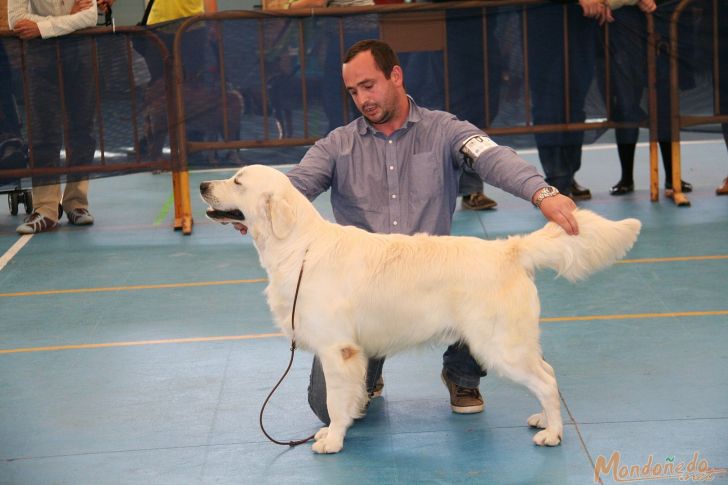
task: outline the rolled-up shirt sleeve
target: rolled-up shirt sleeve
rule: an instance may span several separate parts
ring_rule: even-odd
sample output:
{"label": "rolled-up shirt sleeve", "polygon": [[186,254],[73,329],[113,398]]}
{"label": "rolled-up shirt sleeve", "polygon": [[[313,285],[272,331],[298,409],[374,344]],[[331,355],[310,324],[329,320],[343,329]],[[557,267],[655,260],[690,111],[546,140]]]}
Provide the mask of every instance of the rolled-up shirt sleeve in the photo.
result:
{"label": "rolled-up shirt sleeve", "polygon": [[483,132],[470,123],[453,118],[448,124],[448,130],[452,133],[451,138],[453,142],[451,149],[453,156],[460,164],[465,163],[465,156],[461,151],[466,142],[474,136],[480,136],[485,138],[486,149],[479,154],[472,162],[473,168],[485,182],[523,199],[529,201],[537,190],[548,185],[542,176],[534,166],[522,158],[510,147],[498,145]]}
{"label": "rolled-up shirt sleeve", "polygon": [[330,149],[331,144],[330,136],[317,141],[306,153],[298,165],[291,169],[287,174],[293,185],[310,200],[314,199],[319,195],[327,190],[331,187],[335,160]]}
{"label": "rolled-up shirt sleeve", "polygon": [[[95,26],[97,22],[97,7],[95,1],[91,2],[91,7],[73,14],[67,13],[56,12],[43,8],[34,8],[33,3],[26,0],[8,0],[8,23],[11,30],[19,20],[26,19],[35,22],[39,29],[42,39],[60,36],[82,29]],[[38,7],[46,7],[47,5],[39,3]]]}

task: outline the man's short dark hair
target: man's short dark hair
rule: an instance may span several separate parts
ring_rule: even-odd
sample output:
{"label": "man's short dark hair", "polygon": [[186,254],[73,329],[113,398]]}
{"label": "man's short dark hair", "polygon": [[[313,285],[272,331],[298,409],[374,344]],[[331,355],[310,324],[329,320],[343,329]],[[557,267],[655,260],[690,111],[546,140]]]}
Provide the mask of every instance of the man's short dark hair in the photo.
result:
{"label": "man's short dark hair", "polygon": [[363,52],[370,51],[378,68],[382,71],[386,79],[389,79],[394,66],[401,66],[398,57],[391,47],[387,43],[380,40],[372,39],[360,41],[351,46],[346,53],[343,63],[346,64],[357,55]]}

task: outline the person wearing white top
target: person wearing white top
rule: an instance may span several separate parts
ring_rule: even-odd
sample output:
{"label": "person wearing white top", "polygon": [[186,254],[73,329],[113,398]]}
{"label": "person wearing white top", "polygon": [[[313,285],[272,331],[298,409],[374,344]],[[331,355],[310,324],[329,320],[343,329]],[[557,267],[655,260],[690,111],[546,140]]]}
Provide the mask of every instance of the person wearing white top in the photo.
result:
{"label": "person wearing white top", "polygon": [[[79,37],[53,41],[48,39],[68,34],[81,29],[95,26],[97,21],[97,6],[95,0],[8,0],[8,22],[11,29],[26,45],[26,77],[29,87],[30,135],[28,139],[35,168],[87,165],[93,162],[96,141],[93,135],[94,117],[93,79],[91,45],[88,38]],[[65,190],[61,191],[60,179],[53,177],[33,177],[34,210],[16,230],[21,234],[32,234],[55,229],[64,210],[70,223],[76,225],[90,225],[95,221],[88,210],[88,180],[86,176],[68,176]],[[65,164],[61,159],[61,148],[64,144],[63,128],[64,114],[69,127],[65,141]],[[66,113],[62,113],[62,106],[66,106]]]}

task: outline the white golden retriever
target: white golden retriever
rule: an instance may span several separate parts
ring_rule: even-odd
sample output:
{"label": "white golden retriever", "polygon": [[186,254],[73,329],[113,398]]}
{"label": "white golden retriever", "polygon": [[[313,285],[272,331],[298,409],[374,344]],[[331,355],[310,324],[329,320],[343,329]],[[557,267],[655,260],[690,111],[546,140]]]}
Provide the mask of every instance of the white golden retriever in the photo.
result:
{"label": "white golden retriever", "polygon": [[532,439],[537,445],[559,445],[563,430],[558,389],[553,368],[543,360],[539,339],[540,304],[533,276],[538,268],[551,268],[570,281],[581,279],[621,258],[634,244],[642,224],[636,218],[613,222],[583,209],[575,212],[580,229],[579,236],[569,236],[554,222],[528,235],[511,237],[506,240],[486,241],[474,237],[382,235],[326,221],[282,172],[261,165],[245,166],[229,179],[203,182],[200,188],[203,199],[209,204],[208,217],[219,222],[237,222],[250,232],[270,281],[265,293],[276,323],[287,336],[292,337],[291,314],[299,271],[306,261],[296,307],[295,338],[298,345],[317,354],[324,369],[330,425],[317,432],[312,450],[323,454],[341,451],[346,430],[361,413],[367,400],[365,381],[367,358],[385,356],[432,340],[447,343],[463,340],[481,365],[526,386],[538,399],[544,410],[528,418],[528,424],[541,429]]}

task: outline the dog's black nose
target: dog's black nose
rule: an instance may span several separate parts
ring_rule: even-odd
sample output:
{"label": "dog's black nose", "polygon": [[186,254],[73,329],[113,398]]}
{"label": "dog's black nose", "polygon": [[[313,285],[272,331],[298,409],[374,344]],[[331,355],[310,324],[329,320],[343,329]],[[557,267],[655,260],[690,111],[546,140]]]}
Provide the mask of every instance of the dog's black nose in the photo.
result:
{"label": "dog's black nose", "polygon": [[200,183],[200,191],[202,194],[206,193],[211,184],[210,182],[204,181]]}

